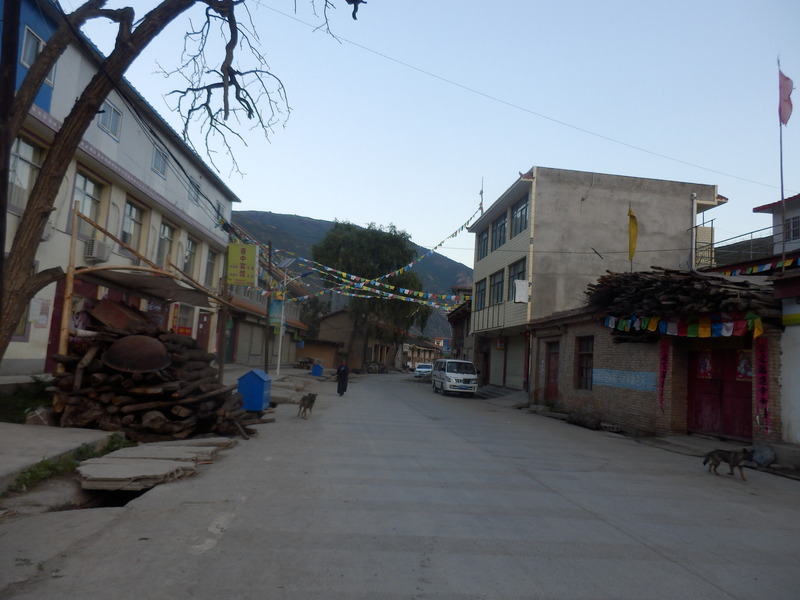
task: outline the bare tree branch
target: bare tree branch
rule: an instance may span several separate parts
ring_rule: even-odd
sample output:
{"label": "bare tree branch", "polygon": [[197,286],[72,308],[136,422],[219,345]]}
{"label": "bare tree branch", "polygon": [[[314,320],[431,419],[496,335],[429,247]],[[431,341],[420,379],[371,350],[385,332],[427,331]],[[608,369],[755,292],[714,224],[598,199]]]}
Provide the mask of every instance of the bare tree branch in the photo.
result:
{"label": "bare tree branch", "polygon": [[[260,129],[267,138],[276,124],[287,119],[291,111],[283,84],[269,69],[265,58],[250,38],[255,36],[255,27],[248,11],[249,31],[241,25],[235,10],[247,10],[242,0],[201,0],[206,6],[204,22],[185,34],[182,61],[179,67],[169,72],[162,70],[165,76],[177,75],[185,79],[185,87],[172,90],[168,95],[176,98],[176,109],[183,117],[182,137],[193,147],[191,131],[194,126],[199,128],[205,145],[205,152],[214,168],[219,170],[212,141],[220,142],[230,157],[235,171],[240,172],[233,156],[231,142],[233,138],[246,145],[244,138],[227,123],[232,117],[238,125],[245,121],[253,121],[252,129]],[[224,51],[218,67],[210,67],[208,62],[212,32],[218,20],[219,33],[224,41]],[[237,66],[239,58],[249,58],[254,64],[254,68],[242,69]]]}

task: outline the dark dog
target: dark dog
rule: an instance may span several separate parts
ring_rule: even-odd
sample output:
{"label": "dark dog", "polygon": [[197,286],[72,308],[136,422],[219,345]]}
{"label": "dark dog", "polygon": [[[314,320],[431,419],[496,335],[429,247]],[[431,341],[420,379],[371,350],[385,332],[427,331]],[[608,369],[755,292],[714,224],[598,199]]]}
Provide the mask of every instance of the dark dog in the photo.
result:
{"label": "dark dog", "polygon": [[302,397],[299,404],[298,416],[307,419],[311,415],[313,408],[317,395],[316,393],[309,393]]}
{"label": "dark dog", "polygon": [[743,462],[752,460],[754,451],[744,448],[740,451],[729,451],[717,449],[710,452],[706,455],[702,465],[709,464],[709,472],[719,475],[717,471],[718,466],[723,462],[729,463],[730,468],[729,475],[734,475],[734,467],[738,467],[740,473],[741,479],[746,481],[743,471]]}

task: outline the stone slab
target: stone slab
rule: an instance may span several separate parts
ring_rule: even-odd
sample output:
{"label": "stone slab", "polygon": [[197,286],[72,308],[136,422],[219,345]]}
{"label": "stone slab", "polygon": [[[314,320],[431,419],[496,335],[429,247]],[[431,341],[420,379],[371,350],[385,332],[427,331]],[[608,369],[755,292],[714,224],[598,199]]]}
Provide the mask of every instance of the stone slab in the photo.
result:
{"label": "stone slab", "polygon": [[218,450],[214,447],[167,446],[152,446],[146,443],[145,445],[123,448],[106,455],[106,458],[123,459],[147,459],[160,460],[189,461],[191,462],[212,460]]}
{"label": "stone slab", "polygon": [[194,462],[186,461],[156,460],[149,459],[113,458],[109,456],[85,461],[78,466],[77,471],[82,489],[130,491],[139,491],[195,473],[196,467]]}
{"label": "stone slab", "polygon": [[186,440],[172,440],[148,443],[147,446],[177,446],[200,447],[214,447],[222,449],[226,449],[234,447],[238,442],[236,439],[223,437],[209,437],[207,438],[194,438]]}

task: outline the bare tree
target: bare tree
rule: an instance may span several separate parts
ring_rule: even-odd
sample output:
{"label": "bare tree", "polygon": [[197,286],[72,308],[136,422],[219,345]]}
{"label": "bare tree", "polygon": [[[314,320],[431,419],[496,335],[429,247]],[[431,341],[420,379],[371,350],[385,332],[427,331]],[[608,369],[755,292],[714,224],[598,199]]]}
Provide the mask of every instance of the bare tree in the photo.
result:
{"label": "bare tree", "polygon": [[[288,107],[282,85],[269,71],[263,56],[257,49],[255,30],[247,12],[246,0],[163,0],[138,20],[133,7],[106,9],[107,0],[88,0],[71,14],[60,16],[57,28],[35,60],[15,96],[10,112],[6,143],[10,144],[19,134],[36,95],[57,60],[70,44],[84,45],[85,40],[78,30],[91,20],[103,20],[117,27],[114,48],[104,57],[98,56],[98,70],[75,103],[49,147],[18,227],[2,273],[3,287],[0,309],[0,357],[4,356],[14,331],[30,301],[38,291],[65,276],[61,268],[50,268],[32,274],[38,247],[60,187],[80,142],[108,95],[141,52],[173,22],[196,5],[204,7],[204,20],[200,28],[186,33],[187,45],[183,62],[177,70],[184,79],[184,88],[175,91],[184,121],[183,132],[188,135],[190,123],[197,122],[204,138],[206,153],[214,165],[209,140],[219,137],[226,149],[230,150],[229,136],[239,136],[229,122],[248,120],[266,135]],[[312,6],[321,5],[327,28],[327,10],[333,6],[330,0],[311,0]],[[224,47],[213,57],[210,50],[216,37],[224,41]],[[243,53],[255,66],[247,69],[237,66]],[[243,12],[250,27],[243,27],[238,18]],[[7,206],[0,206],[4,214]]]}

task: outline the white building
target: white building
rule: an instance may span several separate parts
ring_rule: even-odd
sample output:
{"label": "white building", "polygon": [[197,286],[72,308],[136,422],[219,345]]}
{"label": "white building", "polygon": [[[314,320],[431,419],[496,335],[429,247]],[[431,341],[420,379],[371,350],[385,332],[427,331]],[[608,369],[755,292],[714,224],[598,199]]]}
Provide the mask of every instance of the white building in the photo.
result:
{"label": "white building", "polygon": [[[204,287],[218,289],[228,235],[219,225],[230,220],[233,203],[239,201],[222,180],[199,159],[144,99],[130,85],[123,83],[112,92],[82,141],[62,185],[36,259],[36,269],[68,266],[72,205],[77,201],[80,211],[101,226],[110,236],[82,221],[78,222],[77,266],[130,265],[142,263],[128,247],[164,269],[176,272],[176,267]],[[11,244],[31,188],[54,134],[97,68],[96,56],[88,49],[71,46],[64,52],[40,93],[13,148],[6,253]],[[143,311],[169,328],[198,338],[207,349],[214,350],[216,343],[216,308],[190,294],[189,302],[166,302],[119,277],[116,284],[98,285],[98,281],[77,281],[73,308],[76,325],[101,298],[116,299]],[[64,281],[41,290],[34,298],[0,366],[0,374],[34,374],[53,370],[46,357],[56,351]],[[45,14],[52,14],[53,5],[23,2],[20,32],[19,82],[37,51],[55,28]],[[116,236],[124,245],[110,239]]]}

